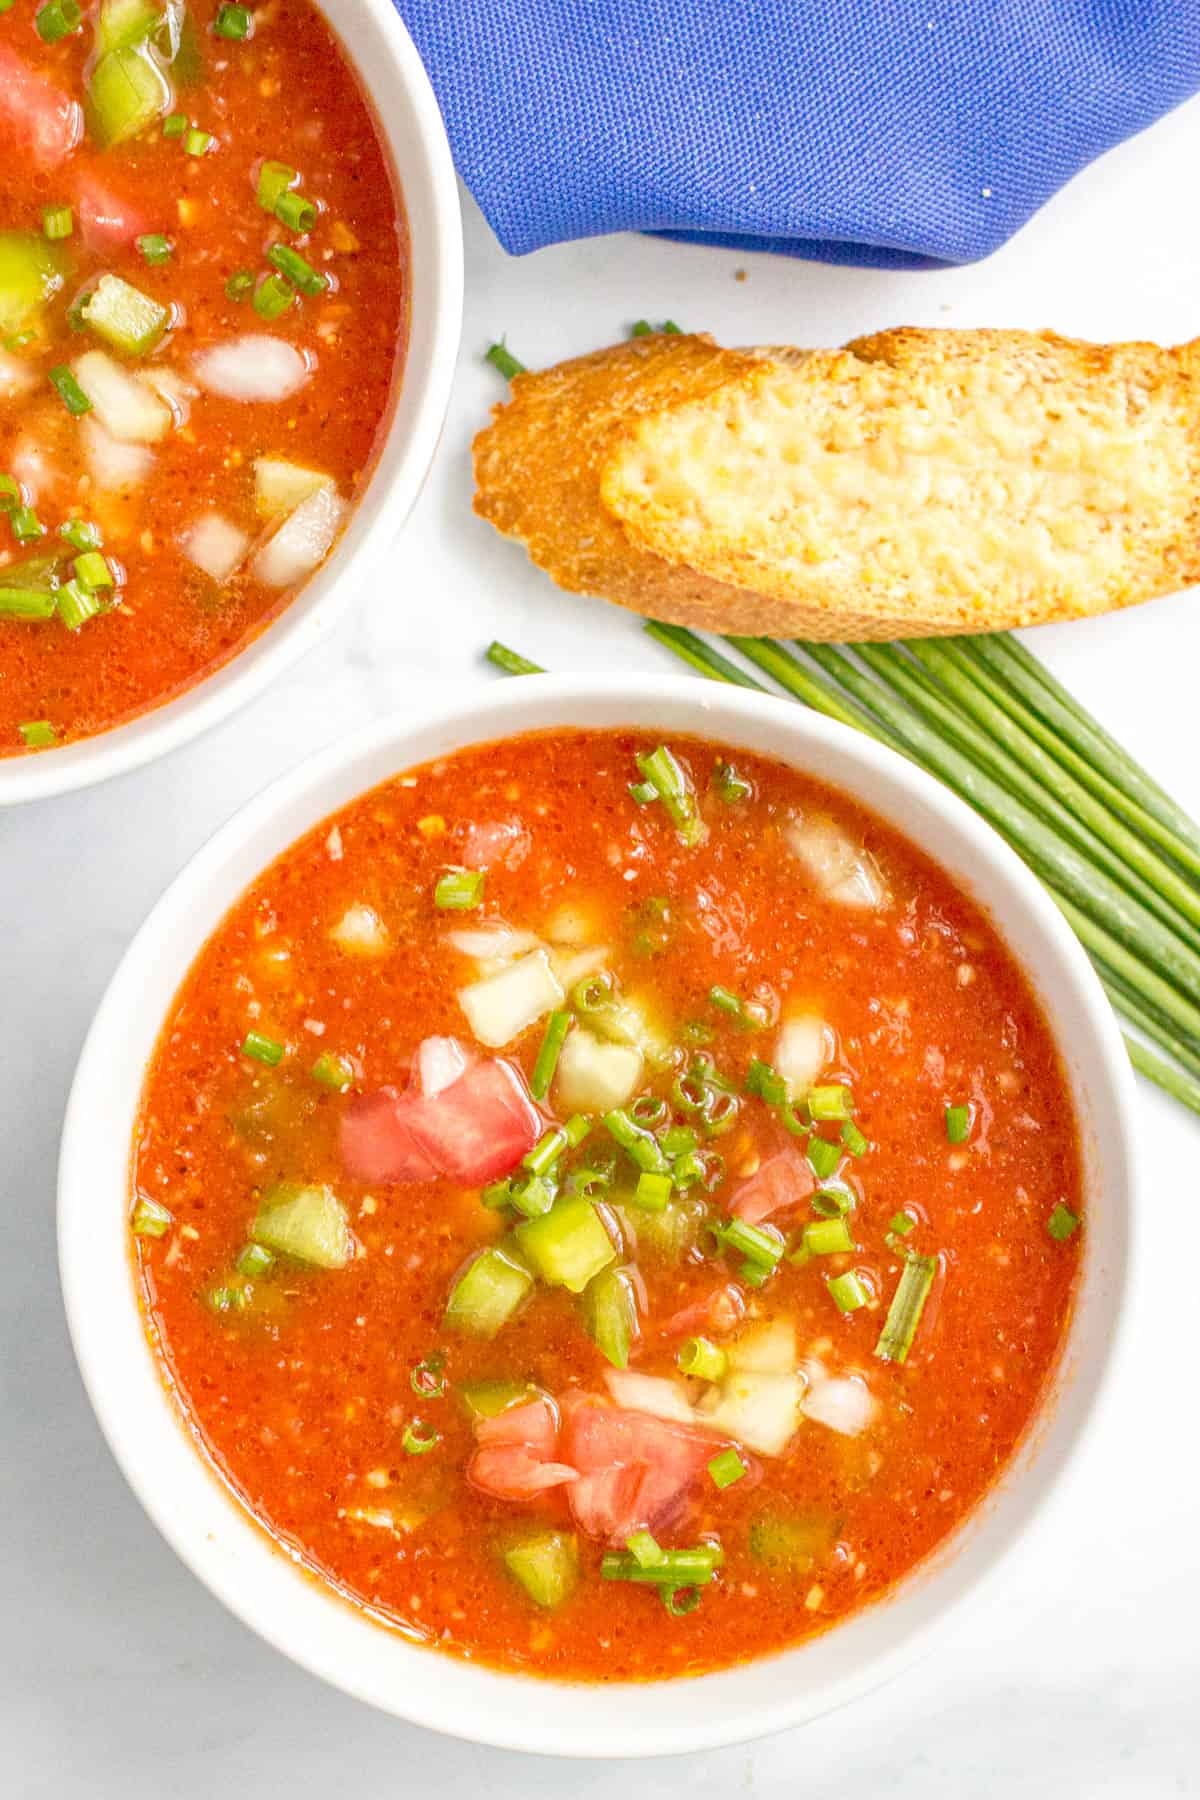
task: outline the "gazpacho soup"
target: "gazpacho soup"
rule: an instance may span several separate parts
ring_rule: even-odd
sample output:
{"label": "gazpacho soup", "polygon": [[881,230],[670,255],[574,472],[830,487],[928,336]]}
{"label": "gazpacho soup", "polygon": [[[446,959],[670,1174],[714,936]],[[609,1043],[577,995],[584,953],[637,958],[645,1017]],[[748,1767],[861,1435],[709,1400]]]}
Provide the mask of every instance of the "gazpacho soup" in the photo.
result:
{"label": "gazpacho soup", "polygon": [[0,0],[0,658],[0,755],[30,753],[103,730],[181,691],[236,653],[282,608],[329,552],[370,472],[407,336],[406,231],[384,144],[353,67],[311,0],[95,0]]}
{"label": "gazpacho soup", "polygon": [[469,749],[385,783],[319,826],[269,868],[223,921],[179,992],[145,1081],[134,1152],[130,1223],[148,1329],[198,1446],[278,1544],[386,1625],[417,1641],[500,1666],[593,1682],[663,1677],[727,1666],[798,1643],[879,1598],[962,1523],[1010,1460],[1044,1394],[1071,1315],[1083,1215],[1078,1132],[1056,1046],[1020,970],[980,908],[924,854],[844,796],[777,762],[686,737],[661,744],[636,731],[558,731]]}

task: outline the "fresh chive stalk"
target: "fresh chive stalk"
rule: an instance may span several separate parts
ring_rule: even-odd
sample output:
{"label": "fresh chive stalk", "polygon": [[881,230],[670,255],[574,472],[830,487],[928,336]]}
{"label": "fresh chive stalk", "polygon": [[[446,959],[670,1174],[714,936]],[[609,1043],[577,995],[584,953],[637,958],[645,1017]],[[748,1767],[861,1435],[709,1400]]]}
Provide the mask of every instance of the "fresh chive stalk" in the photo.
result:
{"label": "fresh chive stalk", "polygon": [[515,375],[526,372],[526,365],[511,353],[501,340],[492,343],[485,354],[484,360],[490,363],[507,380],[511,380]]}
{"label": "fresh chive stalk", "polygon": [[875,1355],[884,1360],[901,1363],[907,1359],[937,1270],[936,1257],[911,1255],[906,1252],[907,1258],[875,1350]]}

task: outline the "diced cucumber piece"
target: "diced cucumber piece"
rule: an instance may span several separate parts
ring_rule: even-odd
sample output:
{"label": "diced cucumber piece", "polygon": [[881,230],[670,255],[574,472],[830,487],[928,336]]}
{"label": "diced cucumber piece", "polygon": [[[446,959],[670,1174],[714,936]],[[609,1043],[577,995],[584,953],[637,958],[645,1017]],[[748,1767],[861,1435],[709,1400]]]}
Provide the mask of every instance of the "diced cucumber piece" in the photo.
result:
{"label": "diced cucumber piece", "polygon": [[0,231],[0,335],[16,334],[40,307],[63,286],[66,261],[63,251],[39,234],[19,231]]}
{"label": "diced cucumber piece", "polygon": [[670,1201],[662,1210],[650,1211],[637,1206],[631,1210],[632,1225],[640,1251],[649,1251],[666,1261],[681,1261],[697,1244],[709,1210],[700,1198],[681,1198]]}
{"label": "diced cucumber piece", "polygon": [[280,1183],[269,1191],[261,1205],[251,1233],[254,1241],[302,1263],[325,1269],[342,1269],[351,1261],[356,1248],[345,1208],[329,1186],[302,1186],[292,1183]]}
{"label": "diced cucumber piece", "polygon": [[547,1532],[531,1536],[509,1546],[504,1552],[505,1566],[538,1606],[548,1608],[558,1607],[570,1597],[578,1578],[578,1545],[572,1533]]}
{"label": "diced cucumber piece", "polygon": [[101,54],[139,44],[152,35],[162,20],[161,9],[151,0],[102,0],[96,26],[96,43]]}
{"label": "diced cucumber piece", "polygon": [[88,92],[92,128],[102,147],[108,148],[136,136],[169,111],[173,101],[172,88],[162,68],[145,44],[110,50],[101,55],[91,75]]}
{"label": "diced cucumber piece", "polygon": [[255,498],[256,510],[260,517],[270,520],[286,517],[314,492],[334,485],[332,477],[319,471],[306,468],[276,457],[259,457],[254,464]]}
{"label": "diced cucumber piece", "polygon": [[771,1567],[791,1574],[806,1574],[833,1549],[840,1528],[839,1521],[820,1513],[788,1515],[765,1513],[751,1523],[748,1542],[751,1555]]}
{"label": "diced cucumber piece", "polygon": [[466,1385],[459,1390],[462,1401],[473,1418],[493,1418],[514,1407],[525,1404],[537,1397],[539,1390],[530,1383],[498,1379],[493,1379]]}
{"label": "diced cucumber piece", "polygon": [[639,1332],[637,1296],[632,1277],[627,1271],[609,1268],[603,1271],[590,1282],[582,1297],[583,1314],[588,1333],[600,1351],[613,1366],[622,1369],[627,1367],[631,1347]]}
{"label": "diced cucumber piece", "polygon": [[119,277],[108,274],[102,276],[83,307],[83,319],[88,328],[112,347],[132,356],[145,355],[159,343],[168,325],[170,316],[168,309]]}
{"label": "diced cucumber piece", "polygon": [[513,1317],[532,1289],[533,1278],[528,1269],[510,1249],[494,1246],[480,1252],[461,1274],[449,1297],[445,1317],[447,1327],[466,1331],[490,1339]]}
{"label": "diced cucumber piece", "polygon": [[517,1227],[515,1234],[521,1249],[536,1272],[549,1284],[563,1286],[573,1293],[582,1293],[592,1279],[616,1259],[616,1251],[605,1227],[591,1202],[579,1196],[568,1196],[559,1200],[548,1213],[528,1220]]}

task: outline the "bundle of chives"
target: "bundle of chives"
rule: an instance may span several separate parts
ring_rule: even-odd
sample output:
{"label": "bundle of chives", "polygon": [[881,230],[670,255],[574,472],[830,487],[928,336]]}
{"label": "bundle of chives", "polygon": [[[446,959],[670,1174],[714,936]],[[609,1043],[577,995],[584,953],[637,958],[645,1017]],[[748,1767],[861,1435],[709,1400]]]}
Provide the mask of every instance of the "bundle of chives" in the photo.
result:
{"label": "bundle of chives", "polygon": [[[1133,1066],[1192,1111],[1200,1109],[1200,829],[1015,638],[1000,635],[838,647],[733,636],[723,640],[791,697],[886,744],[943,781],[995,827],[1042,881],[1082,942],[1118,1015],[1140,1035],[1124,1037]],[[687,628],[648,620],[645,631],[705,678],[768,692],[773,691]],[[507,673],[539,673],[538,666],[495,644],[487,659]]]}

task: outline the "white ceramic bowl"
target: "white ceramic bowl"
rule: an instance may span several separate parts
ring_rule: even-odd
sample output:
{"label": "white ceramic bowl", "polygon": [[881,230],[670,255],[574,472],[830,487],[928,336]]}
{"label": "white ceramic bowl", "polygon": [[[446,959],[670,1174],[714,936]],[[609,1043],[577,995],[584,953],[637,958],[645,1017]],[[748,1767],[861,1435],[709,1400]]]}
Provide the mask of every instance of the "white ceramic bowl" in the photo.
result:
{"label": "white ceramic bowl", "polygon": [[[454,1735],[518,1749],[590,1756],[657,1754],[713,1747],[802,1722],[868,1690],[946,1638],[952,1615],[1038,1523],[1056,1529],[1048,1507],[1093,1415],[1122,1321],[1129,1268],[1131,1178],[1129,1066],[1112,1016],[1079,945],[1036,881],[995,834],[944,788],[887,749],[792,703],[681,678],[627,680],[532,677],[478,692],[460,704],[386,722],[307,763],[252,802],[199,853],[154,909],[112,980],[86,1043],[68,1108],[60,1173],[60,1262],[71,1331],[88,1390],[111,1447],[148,1512],[185,1561],[231,1609],[287,1655],[340,1687],[388,1711]],[[413,1645],[368,1620],[277,1551],[199,1455],[164,1386],[135,1301],[127,1220],[130,1143],[143,1075],[165,1015],[192,960],[245,887],[298,836],[375,784],[417,763],[524,730],[561,726],[636,726],[658,733],[695,732],[773,756],[842,787],[931,853],[987,909],[1041,996],[1066,1062],[1085,1142],[1087,1218],[1082,1285],[1056,1390],[1021,1454],[990,1500],[953,1540],[890,1598],[803,1647],[726,1672],[668,1683],[590,1687],[498,1673]],[[1070,1548],[1070,1520],[1059,1516],[1063,1549]]]}
{"label": "white ceramic bowl", "polygon": [[357,593],[366,591],[413,505],[430,466],[446,414],[461,331],[463,266],[460,207],[452,161],[439,109],[418,53],[389,0],[319,0],[320,7],[343,43],[369,95],[401,190],[410,238],[410,339],[396,404],[378,462],[341,541],[325,565],[268,628],[222,668],[172,700],[97,736],[38,754],[0,759],[0,807],[43,798],[91,785],[144,764],[194,738],[243,705],[328,632]]}

